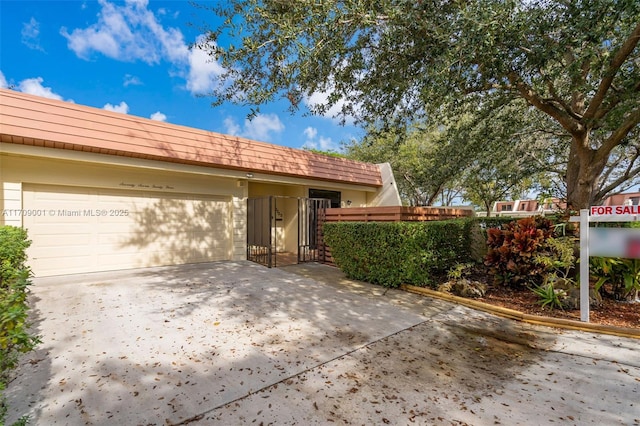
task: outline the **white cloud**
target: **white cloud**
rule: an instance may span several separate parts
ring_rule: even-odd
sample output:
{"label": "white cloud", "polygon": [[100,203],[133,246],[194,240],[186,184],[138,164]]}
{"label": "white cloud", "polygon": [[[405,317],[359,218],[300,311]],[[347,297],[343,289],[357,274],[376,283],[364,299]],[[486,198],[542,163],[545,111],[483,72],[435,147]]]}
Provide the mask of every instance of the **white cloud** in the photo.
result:
{"label": "white cloud", "polygon": [[316,129],[312,127],[307,127],[303,132],[307,139],[314,140],[317,135],[317,129]]}
{"label": "white cloud", "polygon": [[44,81],[42,77],[32,78],[23,80],[17,85],[18,90],[24,93],[35,95],[51,99],[63,100],[62,96],[56,93],[49,87],[42,86]]}
{"label": "white cloud", "polygon": [[[328,118],[334,121],[342,122],[344,119],[344,124],[353,125],[355,121],[355,116],[342,117],[342,111],[346,104],[350,103],[356,116],[360,115],[361,109],[359,103],[354,103],[349,99],[357,99],[359,96],[351,96],[348,94],[343,94],[343,96],[334,103],[327,111],[322,114],[323,117]],[[303,101],[308,108],[313,112],[319,105],[327,105],[331,95],[336,89],[333,79],[330,77],[328,81],[321,86],[319,90],[309,95],[305,95]],[[349,67],[348,61],[344,61],[337,66],[340,68]],[[360,79],[360,76],[355,77]]]}
{"label": "white cloud", "polygon": [[[189,51],[189,70],[187,80],[187,89],[193,94],[205,94],[212,91],[217,83],[217,77],[221,75],[225,70],[218,62],[214,60],[204,51],[196,46]],[[203,41],[204,36],[199,36],[196,43],[199,44]]]}
{"label": "white cloud", "polygon": [[156,113],[151,114],[150,119],[158,121],[165,122],[167,118],[167,116],[159,111],[155,112]]}
{"label": "white cloud", "polygon": [[317,129],[313,127],[307,127],[303,132],[306,139],[305,143],[302,146],[303,148],[320,150],[323,151],[340,151],[341,147],[337,144],[330,138],[321,136],[319,138],[317,137],[318,133]]}
{"label": "white cloud", "polygon": [[105,104],[103,108],[104,110],[121,113],[126,114],[127,114],[129,110],[129,106],[125,103],[127,102],[122,101],[121,103],[117,105],[113,105],[109,103]]}
{"label": "white cloud", "polygon": [[[304,96],[304,102],[309,109],[313,110],[314,106],[318,105],[327,104],[330,94],[329,92],[316,92],[308,96]],[[343,118],[340,116],[342,109],[346,103],[346,99],[342,98],[337,102],[328,110],[322,115],[326,118],[329,118],[335,121],[339,121]],[[355,121],[354,117],[347,116],[344,124],[352,125]]]}
{"label": "white cloud", "polygon": [[225,129],[225,133],[232,135],[245,137],[250,139],[270,142],[270,135],[274,133],[280,133],[286,129],[284,125],[276,114],[258,114],[251,120],[245,118],[243,126],[240,126],[234,119],[230,117],[224,120]]}
{"label": "white cloud", "polygon": [[141,80],[136,76],[130,75],[131,74],[126,74],[124,78],[124,82],[123,83],[124,87],[127,87],[131,85],[141,85],[143,84]]}
{"label": "white cloud", "polygon": [[2,71],[0,71],[0,88],[4,89],[8,88],[8,83]]}
{"label": "white cloud", "polygon": [[[44,79],[41,77],[35,77],[22,80],[17,85],[11,84],[11,88],[21,92],[29,94],[57,100],[63,100],[67,102],[74,103],[73,99],[65,99],[60,95],[56,93],[49,87],[45,87],[43,84]],[[9,84],[1,70],[0,73],[0,88],[9,88]]]}
{"label": "white cloud", "polygon": [[78,57],[85,59],[90,59],[93,53],[99,53],[116,60],[133,62],[139,60],[151,65],[159,63],[163,59],[167,59],[172,62],[186,63],[188,58],[189,50],[182,33],[178,28],[164,28],[158,21],[153,12],[147,9],[148,0],[127,0],[123,6],[103,0],[98,0],[102,8],[98,16],[98,22],[83,29],[77,28],[69,32],[66,28],[62,28],[60,32],[67,40],[69,49],[75,52]]}
{"label": "white cloud", "polygon": [[231,135],[235,136],[239,136],[241,134],[242,130],[239,124],[235,122],[235,120],[231,117],[227,117],[223,122],[225,129],[225,133]]}
{"label": "white cloud", "polygon": [[39,33],[40,33],[39,27],[40,27],[39,22],[35,20],[32,16],[28,23],[23,23],[21,34],[21,42],[31,49],[36,50],[45,51],[40,45]]}
{"label": "white cloud", "polygon": [[[70,31],[63,27],[60,32],[67,40],[68,48],[81,58],[89,60],[97,53],[116,60],[128,62],[142,61],[154,66],[165,60],[176,68],[168,72],[172,76],[178,76],[186,80],[186,89],[195,95],[209,93],[216,83],[217,77],[224,71],[219,62],[211,59],[206,52],[196,47],[190,50],[180,29],[163,26],[157,18],[169,15],[165,9],[159,9],[156,16],[153,11],[147,9],[148,0],[128,0],[123,4],[111,3],[106,0],[99,0],[101,7],[97,22],[85,28],[77,28]],[[200,35],[195,44],[202,42],[204,36]],[[134,80],[129,84],[135,84]]]}

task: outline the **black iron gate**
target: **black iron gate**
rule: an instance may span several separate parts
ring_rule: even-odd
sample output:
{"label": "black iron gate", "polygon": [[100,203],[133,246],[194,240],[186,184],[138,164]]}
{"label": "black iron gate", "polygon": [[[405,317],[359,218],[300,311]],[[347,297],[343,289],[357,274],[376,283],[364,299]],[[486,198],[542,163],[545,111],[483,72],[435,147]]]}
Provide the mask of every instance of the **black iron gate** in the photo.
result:
{"label": "black iron gate", "polygon": [[298,263],[323,261],[320,256],[319,243],[320,240],[319,235],[324,218],[324,213],[326,209],[330,207],[330,200],[323,199],[302,198],[298,200]]}
{"label": "black iron gate", "polygon": [[273,267],[273,257],[274,247],[272,243],[272,234],[275,223],[275,215],[271,214],[274,208],[273,203],[273,197],[266,197],[262,198],[251,198],[247,200],[247,259],[254,262],[262,264],[269,267]]}
{"label": "black iron gate", "polygon": [[323,222],[325,208],[330,208],[330,200],[324,199],[297,198],[297,220],[298,224],[297,231],[297,254],[291,253],[278,253],[278,246],[282,247],[282,241],[278,242],[278,238],[286,238],[277,234],[278,222],[283,220],[284,203],[278,204],[278,200],[293,199],[289,197],[269,196],[260,198],[248,198],[247,203],[247,259],[264,265],[268,267],[277,267],[280,257],[282,263],[286,259],[297,255],[297,263],[322,261],[318,244],[320,228]]}

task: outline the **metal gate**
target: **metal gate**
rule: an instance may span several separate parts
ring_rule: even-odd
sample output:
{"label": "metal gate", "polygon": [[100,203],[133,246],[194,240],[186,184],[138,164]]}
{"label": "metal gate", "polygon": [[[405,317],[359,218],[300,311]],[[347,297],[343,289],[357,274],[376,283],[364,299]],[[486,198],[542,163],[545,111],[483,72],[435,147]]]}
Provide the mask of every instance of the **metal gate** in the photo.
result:
{"label": "metal gate", "polygon": [[272,232],[275,222],[275,217],[272,213],[273,209],[273,197],[265,197],[263,198],[251,198],[247,200],[247,259],[254,262],[262,264],[269,267],[273,266],[273,255],[274,248],[272,244]]}
{"label": "metal gate", "polygon": [[[324,218],[325,209],[330,207],[330,201],[325,199],[297,198],[297,242],[297,250],[296,254],[285,252],[278,252],[278,247],[283,247],[284,236],[279,234],[278,229],[279,221],[283,221],[284,200],[292,197],[269,196],[260,198],[248,198],[247,203],[247,259],[254,262],[270,267],[277,267],[280,259],[282,264],[284,260],[293,256],[297,256],[297,263],[322,261],[319,243],[319,234]],[[293,225],[287,228],[295,232]],[[278,203],[279,199],[281,203],[280,208]]]}
{"label": "metal gate", "polygon": [[326,209],[330,207],[330,200],[326,199],[320,199],[302,198],[298,200],[298,263],[324,261],[320,255],[319,245],[321,240],[320,236],[321,226],[323,224]]}

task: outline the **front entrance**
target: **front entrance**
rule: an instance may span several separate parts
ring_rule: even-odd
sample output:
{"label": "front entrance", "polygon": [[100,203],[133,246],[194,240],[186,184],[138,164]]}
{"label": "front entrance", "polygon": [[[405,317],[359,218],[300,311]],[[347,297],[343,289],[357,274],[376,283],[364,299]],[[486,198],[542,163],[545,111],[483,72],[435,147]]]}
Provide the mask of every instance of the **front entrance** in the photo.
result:
{"label": "front entrance", "polygon": [[330,200],[326,199],[302,198],[279,196],[270,196],[258,198],[248,198],[247,203],[247,259],[264,265],[268,267],[274,267],[297,263],[322,261],[319,249],[319,233],[323,218],[325,209],[330,207]]}

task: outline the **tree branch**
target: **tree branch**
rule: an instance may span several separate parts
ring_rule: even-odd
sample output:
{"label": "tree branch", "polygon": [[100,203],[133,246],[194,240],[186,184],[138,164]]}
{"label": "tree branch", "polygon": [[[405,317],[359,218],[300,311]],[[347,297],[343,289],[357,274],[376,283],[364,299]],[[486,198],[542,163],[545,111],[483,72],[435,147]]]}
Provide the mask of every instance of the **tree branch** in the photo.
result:
{"label": "tree branch", "polygon": [[524,83],[516,73],[512,71],[507,76],[512,85],[516,88],[522,97],[535,107],[553,118],[572,135],[580,132],[584,130],[580,123],[564,110],[557,107],[541,98],[528,84]]}
{"label": "tree branch", "polygon": [[596,157],[599,159],[606,157],[622,140],[632,129],[640,123],[640,107],[639,109],[632,110],[621,125],[604,141],[602,145],[597,151]]}
{"label": "tree branch", "polygon": [[546,160],[544,161],[540,159],[533,153],[529,153],[530,158],[531,158],[546,171],[560,175],[562,175],[567,171],[564,169],[555,168],[554,166],[558,165],[549,164]]}
{"label": "tree branch", "polygon": [[[557,93],[553,84],[553,82],[545,77],[548,89],[552,97],[551,101],[555,101],[557,103],[570,115],[574,118],[578,120],[582,118],[579,114],[574,111],[575,103],[571,106],[561,99]],[[539,72],[542,74],[542,71]],[[544,99],[546,101],[548,100]]]}
{"label": "tree branch", "polygon": [[640,40],[640,21],[627,39],[616,53],[604,74],[604,77],[600,83],[597,91],[584,114],[584,119],[591,120],[596,116],[596,113],[602,104],[617,72],[628,57],[634,50]]}
{"label": "tree branch", "polygon": [[[640,147],[634,147],[635,151],[634,155],[629,159],[629,163],[624,173],[621,174],[618,178],[611,182],[607,185],[600,188],[596,194],[596,196],[602,198],[626,181],[631,177],[636,176],[640,173],[640,164],[634,169],[634,165],[636,161],[640,158]],[[614,169],[616,167],[610,167],[608,171],[604,174],[604,181],[606,181]],[[624,153],[621,153],[620,158],[624,156]],[[618,160],[613,162],[614,164],[619,162]]]}
{"label": "tree branch", "polygon": [[634,169],[628,170],[628,173],[622,175],[608,185],[599,190],[595,195],[595,199],[601,200],[606,196],[612,191],[623,183],[631,176],[640,174],[640,164]]}

